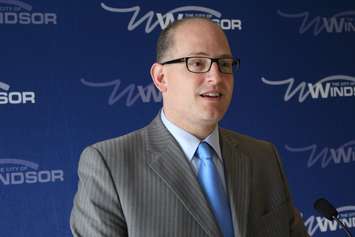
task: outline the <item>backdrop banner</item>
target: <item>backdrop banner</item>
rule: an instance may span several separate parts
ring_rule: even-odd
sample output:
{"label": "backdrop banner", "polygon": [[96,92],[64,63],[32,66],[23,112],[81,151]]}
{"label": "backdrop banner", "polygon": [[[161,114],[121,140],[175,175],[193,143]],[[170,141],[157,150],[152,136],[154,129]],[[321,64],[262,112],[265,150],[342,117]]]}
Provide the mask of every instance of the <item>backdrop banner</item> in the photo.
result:
{"label": "backdrop banner", "polygon": [[338,210],[340,218],[355,234],[355,0],[298,1],[294,2],[274,1],[120,1],[116,0],[86,1],[62,1],[0,0],[0,232],[0,236],[13,237],[70,237],[69,218],[78,181],[77,171],[80,154],[83,148],[98,141],[122,135],[145,126],[155,117],[162,105],[162,96],[153,85],[149,71],[155,60],[155,45],[159,32],[171,22],[184,17],[201,16],[210,18],[222,27],[229,39],[234,56],[241,58],[241,69],[235,73],[235,88],[232,103],[220,126],[272,142],[277,146],[283,163],[294,202],[301,212],[309,234],[318,237],[332,237],[344,235],[339,225],[320,216],[313,208],[313,201],[322,196],[331,201]]}

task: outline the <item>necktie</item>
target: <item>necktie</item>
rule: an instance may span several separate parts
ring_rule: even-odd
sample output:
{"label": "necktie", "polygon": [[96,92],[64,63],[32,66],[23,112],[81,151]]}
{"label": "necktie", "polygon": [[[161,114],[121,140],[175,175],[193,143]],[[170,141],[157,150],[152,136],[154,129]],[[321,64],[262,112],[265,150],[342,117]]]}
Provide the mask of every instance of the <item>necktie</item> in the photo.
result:
{"label": "necktie", "polygon": [[197,151],[197,156],[200,160],[200,164],[198,174],[198,179],[206,197],[208,200],[213,213],[223,234],[224,237],[233,237],[233,226],[229,203],[226,193],[223,187],[222,181],[217,171],[217,169],[213,160],[213,150],[205,141],[199,144]]}

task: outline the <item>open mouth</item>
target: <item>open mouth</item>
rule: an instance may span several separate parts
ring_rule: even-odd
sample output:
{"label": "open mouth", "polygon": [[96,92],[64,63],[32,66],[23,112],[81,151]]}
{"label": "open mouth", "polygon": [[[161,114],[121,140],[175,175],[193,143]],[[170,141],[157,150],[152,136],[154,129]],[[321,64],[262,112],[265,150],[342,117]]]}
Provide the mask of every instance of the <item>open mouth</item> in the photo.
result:
{"label": "open mouth", "polygon": [[209,92],[211,93],[206,93],[200,94],[201,97],[210,98],[218,98],[222,96],[222,94],[220,93],[215,93]]}

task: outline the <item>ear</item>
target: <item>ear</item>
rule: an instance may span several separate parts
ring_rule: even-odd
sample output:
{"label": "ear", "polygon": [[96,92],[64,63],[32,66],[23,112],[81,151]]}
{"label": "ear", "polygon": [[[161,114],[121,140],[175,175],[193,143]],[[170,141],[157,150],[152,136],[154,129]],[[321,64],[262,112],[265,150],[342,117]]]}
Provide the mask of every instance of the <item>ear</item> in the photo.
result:
{"label": "ear", "polygon": [[150,73],[153,81],[155,85],[159,90],[162,93],[166,91],[167,89],[167,84],[166,79],[164,76],[163,67],[164,66],[158,63],[154,63],[151,67]]}

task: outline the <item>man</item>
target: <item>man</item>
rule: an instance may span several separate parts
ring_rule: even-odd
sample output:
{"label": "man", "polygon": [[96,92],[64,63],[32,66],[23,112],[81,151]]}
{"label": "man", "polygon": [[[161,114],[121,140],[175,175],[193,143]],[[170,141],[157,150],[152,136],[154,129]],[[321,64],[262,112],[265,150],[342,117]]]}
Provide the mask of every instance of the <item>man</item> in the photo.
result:
{"label": "man", "polygon": [[159,37],[157,51],[157,62],[151,66],[151,73],[153,80],[163,97],[163,109],[147,127],[121,137],[98,143],[83,150],[79,165],[79,186],[75,199],[71,217],[71,228],[74,236],[115,236],[144,237],[173,236],[192,237],[219,236],[252,237],[256,236],[295,237],[307,236],[302,220],[293,206],[278,156],[274,146],[267,142],[261,141],[218,127],[218,123],[225,113],[231,101],[233,89],[233,68],[239,66],[239,61],[233,58],[226,36],[218,26],[210,20],[199,18],[191,18],[177,21],[164,30]]}

